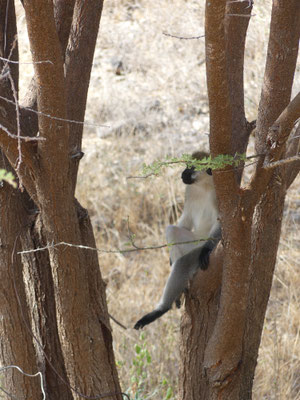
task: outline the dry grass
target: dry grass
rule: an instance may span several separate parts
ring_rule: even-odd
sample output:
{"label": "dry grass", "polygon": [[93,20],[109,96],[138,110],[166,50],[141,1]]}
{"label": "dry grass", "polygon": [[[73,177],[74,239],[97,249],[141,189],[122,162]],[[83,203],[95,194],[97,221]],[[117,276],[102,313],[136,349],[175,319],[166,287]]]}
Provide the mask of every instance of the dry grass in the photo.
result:
{"label": "dry grass", "polygon": [[[88,208],[94,225],[98,248],[110,249],[125,247],[129,236],[128,227],[136,235],[135,242],[144,245],[165,243],[164,230],[169,221],[170,207],[177,201],[182,201],[183,188],[178,177],[178,169],[167,170],[161,178],[141,180],[125,178],[137,173],[144,162],[150,162],[167,154],[176,155],[202,147],[208,148],[207,130],[209,122],[204,63],[204,40],[179,40],[164,36],[161,32],[185,36],[195,36],[203,33],[203,5],[199,6],[199,1],[181,2],[177,0],[150,2],[143,0],[120,1],[113,0],[105,2],[89,95],[87,119],[110,127],[86,127],[84,145],[85,156],[81,163],[77,195],[81,203]],[[254,388],[254,399],[300,400],[299,289],[300,284],[299,201],[299,178],[289,191],[277,266],[265,324]],[[100,254],[101,271],[108,282],[107,295],[110,313],[130,328],[138,318],[158,301],[169,272],[168,251],[164,250],[139,252],[122,255]],[[144,383],[145,393],[153,394],[152,399],[162,399],[169,384],[176,390],[179,359],[178,350],[178,336],[181,311],[174,310],[146,329],[146,345],[152,356]],[[245,70],[246,108],[249,120],[256,118],[265,58],[270,4],[261,4],[253,10],[256,15],[251,21],[247,43]],[[140,341],[138,332],[131,329],[124,330],[113,322],[114,346],[123,388],[133,386],[129,379],[137,374],[131,363],[137,357],[133,346]],[[23,68],[21,84],[28,80],[29,69]],[[299,68],[294,91],[300,90]],[[23,46],[21,54],[26,59],[27,50]],[[164,377],[169,383],[163,387],[160,383]]]}

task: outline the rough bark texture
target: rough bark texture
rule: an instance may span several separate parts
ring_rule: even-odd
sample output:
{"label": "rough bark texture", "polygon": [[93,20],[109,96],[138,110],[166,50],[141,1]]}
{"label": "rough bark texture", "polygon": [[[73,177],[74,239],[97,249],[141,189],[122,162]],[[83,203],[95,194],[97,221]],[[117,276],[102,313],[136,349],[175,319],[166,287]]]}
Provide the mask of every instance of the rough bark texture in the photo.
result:
{"label": "rough bark texture", "polygon": [[[66,52],[65,68],[66,74],[66,86],[68,103],[67,114],[69,119],[80,121],[84,119],[84,113],[86,102],[93,57],[94,51],[93,52],[97,37],[97,28],[100,22],[97,16],[101,15],[103,2],[99,1],[93,1],[88,4],[83,0],[76,2],[73,22],[71,29],[69,43]],[[79,124],[72,124],[72,134],[69,139],[69,148],[72,155],[78,154],[81,150],[81,143],[83,126]],[[74,161],[70,167],[73,194],[75,191],[79,163]],[[89,29],[84,29],[88,23]]]}
{"label": "rough bark texture", "polygon": [[236,399],[243,399],[247,400],[252,398],[252,389],[255,370],[256,365],[266,309],[271,288],[277,253],[279,242],[285,194],[285,189],[283,185],[279,185],[275,175],[267,189],[267,194],[262,199],[256,208],[253,221],[252,250],[252,259],[249,267],[251,276],[250,277],[246,326],[244,331],[243,350],[243,355],[241,369],[241,376],[239,384],[239,388]]}
{"label": "rough bark texture", "polygon": [[[54,0],[54,15],[57,32],[59,39],[61,50],[63,57],[65,57],[65,53],[69,38],[71,24],[72,24],[73,13],[75,2],[75,0],[70,0],[66,1],[62,0]],[[21,109],[22,118],[21,123],[22,131],[28,136],[32,136],[37,134],[38,128],[38,118],[37,114],[32,112],[27,109],[32,109],[37,110],[37,90],[35,77],[33,77],[30,83],[25,97],[24,104],[23,104],[25,108]],[[96,17],[98,15],[95,13]]]}
{"label": "rough bark texture", "polygon": [[186,399],[209,399],[209,387],[207,377],[203,366],[205,349],[208,341],[211,336],[216,321],[221,283],[222,269],[222,257],[223,251],[220,245],[212,256],[209,270],[204,272],[200,271],[193,283],[186,297],[186,311],[183,316],[181,326],[181,332],[182,338],[180,350],[182,358],[181,362],[180,381],[180,394],[179,398]]}
{"label": "rough bark texture", "polygon": [[[252,6],[246,2],[230,2],[226,5],[225,28],[226,54],[227,66],[227,74],[232,112],[231,150],[232,154],[245,152],[247,146],[249,134],[251,133],[251,126],[247,123],[244,106],[244,55],[246,36],[252,10]],[[233,15],[243,15],[246,17],[236,17]]]}
{"label": "rough bark texture", "polygon": [[[18,175],[24,186],[24,191],[14,194],[12,189],[5,184],[1,190],[1,208],[3,215],[0,222],[1,239],[4,244],[1,248],[1,282],[10,282],[1,293],[12,292],[14,283],[20,304],[12,294],[2,304],[4,308],[3,315],[10,315],[12,326],[5,320],[1,333],[6,338],[1,349],[2,360],[7,364],[17,364],[29,373],[41,371],[44,376],[46,394],[48,399],[77,399],[88,396],[103,396],[115,399],[122,399],[113,355],[111,330],[108,318],[105,291],[99,268],[97,254],[77,247],[51,246],[62,242],[95,247],[92,227],[87,213],[74,198],[79,158],[74,157],[74,142],[80,150],[82,137],[82,125],[77,124],[75,129],[64,119],[83,121],[91,67],[102,8],[102,1],[55,1],[45,0],[23,1],[35,71],[34,82],[30,87],[27,102],[41,113],[38,118],[30,116],[29,109],[21,113],[21,134],[34,137],[38,130],[40,140],[24,142],[8,136],[5,131],[1,131],[0,144],[12,167],[16,166],[17,159],[22,154],[22,162],[18,170]],[[21,398],[41,398],[41,389],[38,380],[30,380],[21,375],[9,384],[10,393]],[[11,133],[17,134],[15,106],[3,101],[3,109],[7,111],[0,121]],[[15,237],[20,237],[14,251],[16,275],[11,278],[11,266],[8,262],[12,255]],[[5,20],[7,3],[12,17],[15,18],[12,2],[1,1],[1,11]],[[38,248],[48,246],[45,250],[18,255],[16,251]],[[7,85],[0,94],[12,97],[10,84],[4,81]],[[12,328],[17,329],[18,337],[12,332]],[[15,224],[7,225],[10,218]],[[11,201],[12,192],[16,201]],[[36,63],[41,60],[48,61],[44,63]],[[15,75],[17,89],[17,69]],[[7,162],[5,169],[11,168]],[[50,118],[43,114],[54,116]]]}
{"label": "rough bark texture", "polygon": [[[283,110],[288,104],[295,70],[294,66],[297,58],[299,42],[300,23],[299,18],[299,10],[300,6],[299,2],[295,0],[284,3],[278,0],[273,0],[272,17],[268,47],[265,77],[263,85],[259,107],[259,114],[257,120],[257,136],[256,147],[258,155],[267,151],[266,144],[266,138],[270,127]],[[284,105],[282,99],[286,99]]]}
{"label": "rough bark texture", "polygon": [[[63,355],[60,344],[56,318],[56,312],[55,291],[48,252],[42,252],[23,254],[22,261],[24,268],[24,279],[26,284],[28,304],[31,311],[32,330],[39,368],[44,374],[47,385],[47,395],[49,399],[56,399],[61,397],[67,400],[73,398],[70,388],[66,382],[68,382]],[[43,233],[43,225],[37,213],[21,240],[23,249],[33,249],[46,245],[45,236]]]}
{"label": "rough bark texture", "polygon": [[[0,321],[1,343],[0,347],[1,367],[6,367],[12,365],[18,366],[25,372],[29,374],[34,374],[39,371],[39,366],[36,360],[34,348],[30,332],[30,320],[26,304],[25,290],[22,272],[22,264],[16,253],[21,250],[19,237],[24,227],[24,221],[28,222],[23,196],[22,194],[18,194],[6,184],[0,190],[0,207],[1,213],[0,236],[1,240],[0,251],[0,313],[1,317]],[[1,373],[1,389],[19,398],[26,398],[39,399],[41,394],[39,379],[26,377],[14,369],[9,369]]]}
{"label": "rough bark texture", "polygon": [[[30,333],[26,330],[26,325],[30,326],[30,320],[26,306],[25,288],[22,273],[22,264],[16,254],[20,247],[20,235],[28,222],[26,208],[29,204],[28,198],[22,193],[17,193],[7,184],[3,184],[0,188],[0,317],[0,330],[1,338],[0,351],[1,367],[16,365],[23,369],[26,373],[33,374],[39,371],[35,356],[35,352]],[[38,378],[32,379],[23,375],[15,369],[9,368],[1,373],[1,397],[4,396],[3,390],[20,398],[39,398],[40,390]],[[16,33],[16,22],[13,2],[8,9],[6,0],[1,0],[0,5],[0,56],[7,59],[10,54]],[[14,107],[1,99],[0,103],[1,109],[0,116],[1,124],[4,119],[10,118],[13,122],[12,127],[15,128],[15,120],[16,116]],[[8,79],[0,79],[0,91],[2,96],[14,101],[11,87]],[[18,68],[14,65],[8,65],[7,69],[14,81],[16,89],[18,88]],[[0,168],[11,169],[7,159],[1,151],[0,160]],[[11,54],[11,60],[18,60],[18,50],[16,44]],[[6,62],[1,61],[1,72]]]}
{"label": "rough bark texture", "polygon": [[[222,399],[243,400],[251,399],[252,386],[266,308],[270,292],[280,234],[283,209],[286,190],[300,169],[297,163],[287,167],[263,168],[271,162],[279,160],[285,152],[285,145],[296,119],[300,117],[300,109],[297,97],[289,104],[298,50],[300,23],[300,3],[296,0],[284,5],[280,1],[274,0],[273,5],[268,54],[262,95],[259,107],[256,150],[267,154],[261,158],[249,187],[240,187],[240,175],[230,168],[213,172],[222,226],[223,247],[219,246],[211,257],[209,270],[199,273],[188,294],[186,309],[181,328],[182,337],[181,350],[182,358],[181,399]],[[248,18],[231,17],[227,14],[251,14],[251,9],[246,2],[235,3],[211,0],[206,3],[206,37],[207,79],[210,110],[210,147],[212,155],[241,153],[246,149],[249,132],[245,118],[243,84],[243,57]],[[294,154],[298,146],[297,142],[287,154]]]}

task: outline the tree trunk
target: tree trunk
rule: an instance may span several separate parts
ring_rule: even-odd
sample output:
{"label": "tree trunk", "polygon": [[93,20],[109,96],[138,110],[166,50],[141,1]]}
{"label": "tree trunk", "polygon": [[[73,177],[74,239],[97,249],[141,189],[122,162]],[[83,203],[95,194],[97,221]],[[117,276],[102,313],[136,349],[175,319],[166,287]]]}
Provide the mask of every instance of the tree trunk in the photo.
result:
{"label": "tree trunk", "polygon": [[[24,278],[26,285],[29,310],[31,310],[32,330],[34,337],[34,343],[36,350],[39,369],[42,370],[47,384],[47,397],[54,400],[58,398],[69,399],[73,399],[72,392],[69,387],[64,360],[59,339],[56,316],[55,290],[51,270],[51,266],[48,253],[47,251],[33,253],[23,254],[21,258],[24,268]],[[22,236],[22,249],[32,249],[44,247],[46,243],[43,228],[42,222],[38,214],[36,214],[27,229],[26,234]]]}
{"label": "tree trunk", "polygon": [[[299,163],[290,165],[288,177],[284,167],[269,168],[269,164],[280,159],[284,153],[285,143],[295,122],[300,116],[300,98],[296,97],[289,105],[297,57],[300,25],[300,3],[296,0],[284,5],[278,1],[274,0],[265,77],[257,123],[256,148],[260,155],[255,173],[249,186],[244,187],[239,183],[242,171],[230,167],[213,172],[222,226],[222,243],[211,256],[209,269],[204,272],[200,271],[192,285],[186,299],[186,308],[181,327],[182,339],[181,343],[182,369],[180,388],[182,399],[213,400],[244,400],[252,398],[252,387],[265,313],[270,292],[279,241],[286,190],[299,171]],[[250,14],[251,10],[246,2],[236,4],[210,0],[206,6],[206,43],[208,91],[210,107],[210,147],[212,155],[241,153],[246,149],[249,132],[245,118],[243,92],[243,56],[247,25],[246,18],[231,18],[225,12],[236,15]],[[293,149],[289,149],[289,153],[295,154],[296,140]]]}
{"label": "tree trunk", "polygon": [[[30,320],[27,307],[24,283],[22,273],[22,264],[20,258],[16,253],[21,250],[20,241],[20,235],[28,221],[25,206],[24,196],[11,188],[5,183],[0,190],[0,207],[1,213],[0,236],[1,240],[0,253],[0,312],[1,318],[0,322],[1,342],[0,352],[1,362],[1,368],[5,368],[13,365],[19,367],[27,374],[35,374],[40,369],[35,357],[35,352],[30,331]],[[10,368],[1,372],[1,390],[13,395],[17,398],[26,398],[39,399],[41,395],[40,383],[38,377],[33,379],[25,376],[15,369]]]}
{"label": "tree trunk", "polygon": [[[16,106],[3,100],[3,112],[0,122],[12,136],[2,129],[0,137],[1,147],[10,163],[3,164],[6,169],[14,168],[23,186],[23,192],[14,193],[5,183],[0,198],[2,214],[0,230],[3,245],[0,249],[1,263],[1,282],[5,282],[0,296],[7,294],[1,303],[3,310],[2,315],[11,317],[2,319],[1,334],[3,338],[1,352],[3,364],[15,364],[28,373],[42,372],[44,380],[43,389],[49,399],[77,399],[88,396],[95,398],[107,397],[115,399],[122,399],[112,347],[112,338],[107,309],[105,291],[99,268],[97,253],[77,246],[81,245],[95,248],[95,243],[92,228],[87,211],[82,208],[74,197],[80,153],[87,93],[93,56],[103,3],[97,0],[55,1],[45,0],[23,0],[35,73],[26,101],[31,108],[39,110],[38,119],[29,109],[21,109],[20,120],[16,118]],[[13,371],[14,379],[10,379],[10,371],[3,380],[4,386],[13,397],[41,399],[41,385],[37,378],[31,379]],[[9,18],[16,23],[13,2],[1,1],[2,20],[6,21],[6,6],[9,11]],[[9,81],[2,80],[1,96],[17,101]],[[9,46],[1,55],[8,58],[16,30],[1,40]],[[31,142],[15,138],[21,135],[31,137]],[[17,92],[17,73],[11,73],[14,77]],[[77,120],[76,125],[66,120]],[[34,137],[39,130],[39,138]]]}
{"label": "tree trunk", "polygon": [[[34,374],[38,371],[34,348],[28,328],[30,324],[30,319],[26,304],[25,288],[22,273],[22,264],[16,253],[21,249],[20,236],[28,221],[26,209],[30,203],[25,193],[17,192],[4,182],[0,188],[0,317],[0,324],[1,344],[0,348],[1,368],[6,368],[1,373],[1,391],[8,394],[13,394],[19,398],[39,398],[41,392],[38,378],[29,378],[10,366],[19,366],[25,373]],[[0,3],[0,25],[2,29],[0,33],[0,56],[7,59],[11,53],[11,60],[18,60],[18,49],[16,45],[12,47],[17,30],[14,6],[13,2],[7,10],[7,1],[3,0]],[[13,106],[0,99],[1,114],[12,119],[15,127],[16,114]],[[12,89],[8,79],[0,79],[0,86],[1,96],[13,101]],[[18,87],[18,69],[13,64],[10,70],[11,76],[17,91]],[[11,169],[7,159],[1,151],[0,162],[0,168]],[[0,60],[2,72],[5,63]]]}

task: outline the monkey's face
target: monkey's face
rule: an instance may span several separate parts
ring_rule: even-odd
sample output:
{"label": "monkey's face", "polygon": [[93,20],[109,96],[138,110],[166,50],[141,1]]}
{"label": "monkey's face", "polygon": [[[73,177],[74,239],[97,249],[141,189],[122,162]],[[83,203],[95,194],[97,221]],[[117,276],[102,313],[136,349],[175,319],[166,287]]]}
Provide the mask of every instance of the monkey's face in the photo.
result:
{"label": "monkey's face", "polygon": [[187,168],[183,171],[181,176],[183,183],[190,185],[202,179],[204,173],[205,174],[212,175],[212,172],[210,168],[209,168],[205,171],[196,171],[194,166],[190,168]]}
{"label": "monkey's face", "polygon": [[193,184],[195,182],[196,178],[197,172],[194,167],[190,168],[186,168],[182,173],[181,177],[184,183],[187,184]]}

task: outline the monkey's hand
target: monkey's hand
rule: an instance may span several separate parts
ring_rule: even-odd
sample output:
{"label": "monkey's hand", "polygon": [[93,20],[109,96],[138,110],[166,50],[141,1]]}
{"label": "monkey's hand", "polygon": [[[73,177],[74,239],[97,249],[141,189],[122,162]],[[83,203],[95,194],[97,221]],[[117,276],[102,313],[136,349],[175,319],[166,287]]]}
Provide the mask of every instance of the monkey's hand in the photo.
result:
{"label": "monkey's hand", "polygon": [[202,247],[199,256],[199,266],[201,270],[205,270],[208,268],[209,262],[209,258],[211,251],[212,253],[213,247],[209,242],[206,242]]}

